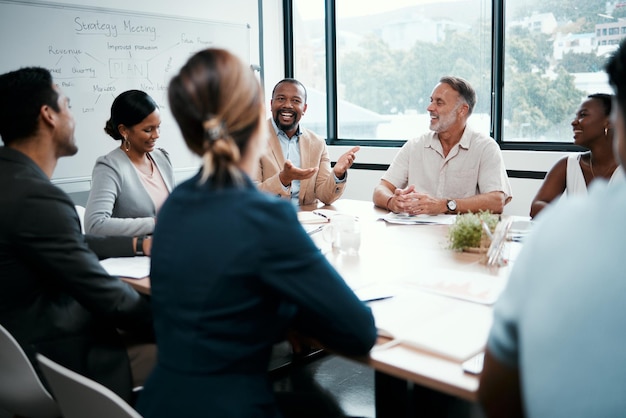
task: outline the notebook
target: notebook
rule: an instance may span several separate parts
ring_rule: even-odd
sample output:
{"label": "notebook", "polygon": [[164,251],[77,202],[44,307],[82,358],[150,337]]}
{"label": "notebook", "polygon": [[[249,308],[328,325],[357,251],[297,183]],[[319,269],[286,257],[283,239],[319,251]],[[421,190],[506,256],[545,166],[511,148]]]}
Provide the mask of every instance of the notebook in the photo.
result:
{"label": "notebook", "polygon": [[329,223],[329,217],[315,212],[307,211],[302,211],[297,213],[298,220],[302,224],[314,224]]}

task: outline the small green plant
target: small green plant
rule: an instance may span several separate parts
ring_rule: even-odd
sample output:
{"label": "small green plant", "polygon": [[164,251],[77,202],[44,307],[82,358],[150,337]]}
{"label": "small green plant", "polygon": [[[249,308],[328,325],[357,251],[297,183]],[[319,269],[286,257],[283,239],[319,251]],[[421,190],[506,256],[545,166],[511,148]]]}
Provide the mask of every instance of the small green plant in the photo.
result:
{"label": "small green plant", "polygon": [[490,240],[483,230],[481,220],[488,226],[489,230],[493,233],[499,221],[499,216],[488,211],[481,211],[478,213],[469,213],[457,215],[455,223],[449,227],[448,238],[450,245],[448,248],[461,251],[470,248],[482,248],[487,249],[490,243]]}

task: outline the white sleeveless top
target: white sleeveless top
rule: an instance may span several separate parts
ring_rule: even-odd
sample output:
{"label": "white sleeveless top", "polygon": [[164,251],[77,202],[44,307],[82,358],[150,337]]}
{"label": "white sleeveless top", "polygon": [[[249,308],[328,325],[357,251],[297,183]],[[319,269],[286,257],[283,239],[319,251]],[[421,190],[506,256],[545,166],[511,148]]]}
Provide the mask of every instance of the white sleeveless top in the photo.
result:
{"label": "white sleeveless top", "polygon": [[[587,188],[582,169],[579,163],[582,154],[572,154],[568,156],[566,167],[566,187],[565,194],[570,195],[576,195],[587,194]],[[609,185],[617,181],[621,181],[625,178],[623,169],[619,165],[616,169],[609,180]]]}

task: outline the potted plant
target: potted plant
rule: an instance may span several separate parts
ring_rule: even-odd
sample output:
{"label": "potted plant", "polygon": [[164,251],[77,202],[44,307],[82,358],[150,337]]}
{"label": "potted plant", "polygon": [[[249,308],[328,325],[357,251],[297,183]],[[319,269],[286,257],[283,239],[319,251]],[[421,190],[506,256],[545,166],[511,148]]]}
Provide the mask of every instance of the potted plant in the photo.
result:
{"label": "potted plant", "polygon": [[[478,252],[483,253],[487,251],[491,243],[491,237],[501,217],[488,211],[481,211],[477,213],[470,213],[456,215],[455,223],[451,225],[448,233],[449,247],[451,249],[459,251]],[[488,228],[490,234],[487,233],[483,224]]]}

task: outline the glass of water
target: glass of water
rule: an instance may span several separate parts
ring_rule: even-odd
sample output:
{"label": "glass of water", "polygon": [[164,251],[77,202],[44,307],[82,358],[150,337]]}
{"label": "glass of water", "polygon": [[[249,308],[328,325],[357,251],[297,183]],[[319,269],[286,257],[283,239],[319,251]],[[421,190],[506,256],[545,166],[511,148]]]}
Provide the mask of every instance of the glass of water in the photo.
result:
{"label": "glass of water", "polygon": [[333,249],[339,250],[339,252],[351,255],[356,255],[359,250],[361,242],[361,231],[359,222],[357,218],[353,216],[344,214],[337,214],[332,217],[330,226],[332,230],[332,243]]}

